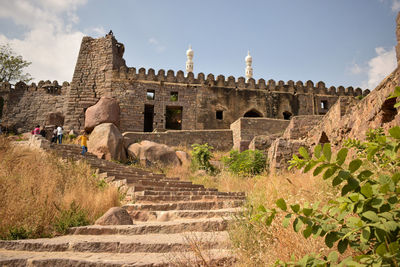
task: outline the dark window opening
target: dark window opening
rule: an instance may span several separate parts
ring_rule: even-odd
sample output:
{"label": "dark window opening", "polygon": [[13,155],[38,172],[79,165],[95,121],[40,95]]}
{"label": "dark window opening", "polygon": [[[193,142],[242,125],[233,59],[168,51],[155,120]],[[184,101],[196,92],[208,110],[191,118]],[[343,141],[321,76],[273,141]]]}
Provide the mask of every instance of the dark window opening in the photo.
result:
{"label": "dark window opening", "polygon": [[391,121],[394,119],[397,114],[397,110],[394,106],[396,103],[396,98],[390,98],[392,99],[388,99],[383,103],[382,108],[382,123],[386,123]]}
{"label": "dark window opening", "polygon": [[147,90],[147,94],[146,97],[147,95],[147,100],[154,100],[155,98],[155,91],[153,90]]}
{"label": "dark window opening", "polygon": [[170,95],[170,101],[178,101],[178,92],[171,92]]}
{"label": "dark window opening", "polygon": [[153,131],[153,127],[154,111],[154,105],[145,105],[144,116],[144,132],[151,132]]}
{"label": "dark window opening", "polygon": [[253,109],[245,113],[243,117],[262,117],[262,114],[256,110]]}
{"label": "dark window opening", "polygon": [[287,111],[285,111],[284,110],[283,115],[284,120],[290,120],[292,116],[292,113]]}
{"label": "dark window opening", "polygon": [[218,120],[222,120],[223,118],[223,111],[216,111],[216,119]]}
{"label": "dark window opening", "polygon": [[182,128],[182,112],[183,108],[180,106],[167,106],[166,109],[166,124],[165,128],[168,129],[177,130],[181,130]]}
{"label": "dark window opening", "polygon": [[324,110],[328,109],[328,101],[326,100],[322,100],[321,103],[321,109],[325,109]]}
{"label": "dark window opening", "polygon": [[328,137],[325,132],[322,132],[319,142],[319,144],[331,143],[330,142],[330,141]]}
{"label": "dark window opening", "polygon": [[4,104],[4,100],[1,96],[0,98],[0,118],[2,118]]}

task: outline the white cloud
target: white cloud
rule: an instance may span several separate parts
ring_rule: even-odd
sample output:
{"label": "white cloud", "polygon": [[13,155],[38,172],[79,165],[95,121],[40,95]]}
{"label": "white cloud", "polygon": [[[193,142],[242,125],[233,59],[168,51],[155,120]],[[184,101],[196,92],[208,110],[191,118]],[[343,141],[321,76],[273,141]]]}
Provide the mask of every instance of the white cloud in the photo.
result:
{"label": "white cloud", "polygon": [[399,11],[400,11],[400,0],[393,0],[392,5],[392,11],[396,12]]}
{"label": "white cloud", "polygon": [[[36,82],[40,80],[46,80],[71,81],[81,40],[84,35],[82,31],[73,30],[73,26],[79,21],[76,11],[79,6],[85,4],[88,0],[35,0],[31,1],[27,0],[0,0],[0,18],[6,19],[10,19],[17,25],[21,25],[26,29],[21,38],[15,38],[11,39],[0,33],[0,43],[9,43],[16,53],[21,55],[27,60],[33,63],[27,70],[34,77]],[[101,33],[101,27],[93,28],[93,32]]]}
{"label": "white cloud", "polygon": [[350,68],[350,72],[353,74],[356,74],[354,75],[360,74],[364,72],[364,69],[358,64],[353,62]]}
{"label": "white cloud", "polygon": [[368,67],[368,84],[367,82],[368,87],[372,89],[376,87],[381,81],[395,69],[397,65],[397,61],[396,56],[395,49],[393,46],[390,50],[386,50],[382,47],[375,48],[377,56],[368,61]]}
{"label": "white cloud", "polygon": [[[392,2],[391,8],[393,12],[397,12],[400,11],[400,0],[388,0]],[[387,0],[378,0],[381,2],[385,2]]]}
{"label": "white cloud", "polygon": [[149,37],[148,43],[152,45],[158,53],[161,53],[165,51],[166,50],[166,46],[165,46],[159,42],[156,38],[152,37],[150,39]]}

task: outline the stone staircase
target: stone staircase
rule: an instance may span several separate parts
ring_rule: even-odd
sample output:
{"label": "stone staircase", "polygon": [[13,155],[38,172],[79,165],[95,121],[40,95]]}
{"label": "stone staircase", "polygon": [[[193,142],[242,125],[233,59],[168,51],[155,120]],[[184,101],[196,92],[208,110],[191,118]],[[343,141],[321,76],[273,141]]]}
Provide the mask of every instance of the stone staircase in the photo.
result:
{"label": "stone staircase", "polygon": [[245,194],[238,192],[222,192],[186,181],[181,181],[177,178],[167,177],[163,174],[157,174],[144,170],[100,159],[88,152],[84,157],[80,155],[80,147],[73,145],[57,145],[51,144],[47,149],[56,153],[62,158],[76,160],[85,160],[97,171],[98,175],[107,181],[126,190],[126,204],[122,206],[128,211],[135,225],[101,226],[95,225],[71,228],[68,235],[47,239],[0,241],[0,266],[7,266],[225,266],[232,265],[234,258],[231,253],[228,234],[225,230],[232,215],[238,212],[245,198]]}

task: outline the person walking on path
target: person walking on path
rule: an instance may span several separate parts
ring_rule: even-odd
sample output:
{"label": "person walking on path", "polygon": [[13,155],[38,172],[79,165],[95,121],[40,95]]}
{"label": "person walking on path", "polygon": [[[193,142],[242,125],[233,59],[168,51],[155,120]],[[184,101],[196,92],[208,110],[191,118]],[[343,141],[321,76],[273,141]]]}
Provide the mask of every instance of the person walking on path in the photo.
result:
{"label": "person walking on path", "polygon": [[84,156],[87,151],[88,151],[87,142],[89,139],[85,130],[83,130],[77,140],[78,140],[78,143],[80,139],[82,151],[81,154]]}
{"label": "person walking on path", "polygon": [[57,133],[58,143],[61,144],[62,144],[63,133],[63,129],[62,126],[58,126],[57,129]]}

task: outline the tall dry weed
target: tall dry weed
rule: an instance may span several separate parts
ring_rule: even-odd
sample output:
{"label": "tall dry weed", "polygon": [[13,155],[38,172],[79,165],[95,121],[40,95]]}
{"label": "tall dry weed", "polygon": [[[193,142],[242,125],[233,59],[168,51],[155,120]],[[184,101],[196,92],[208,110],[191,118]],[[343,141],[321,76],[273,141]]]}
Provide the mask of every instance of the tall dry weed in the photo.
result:
{"label": "tall dry weed", "polygon": [[246,192],[247,198],[247,203],[240,216],[233,218],[229,231],[232,242],[235,248],[234,251],[238,260],[237,266],[269,266],[274,264],[278,259],[289,261],[293,254],[298,258],[312,252],[323,253],[328,253],[324,240],[320,238],[314,239],[305,239],[300,233],[296,233],[291,227],[284,228],[281,223],[281,218],[277,218],[270,227],[254,222],[252,217],[256,212],[257,207],[260,205],[271,208],[276,207],[275,203],[277,199],[284,198],[289,203],[294,204],[296,203],[303,204],[307,202],[312,203],[320,201],[322,204],[335,197],[337,192],[334,191],[331,186],[321,179],[308,174],[296,173],[271,174],[265,173],[251,177],[242,177],[223,170],[216,176],[207,175],[207,174],[198,175],[191,173],[189,168],[185,167],[173,168],[168,174],[179,175],[185,179],[209,187],[213,187],[225,192],[239,191]]}
{"label": "tall dry weed", "polygon": [[109,208],[119,205],[119,198],[117,189],[112,187],[100,188],[99,182],[88,165],[83,162],[70,162],[60,159],[54,155],[24,147],[12,147],[6,139],[0,135],[0,238],[10,238],[11,233],[23,231],[26,237],[35,237],[48,236],[54,233],[54,226],[62,211],[69,209],[73,204],[85,212],[88,221],[92,222]]}

